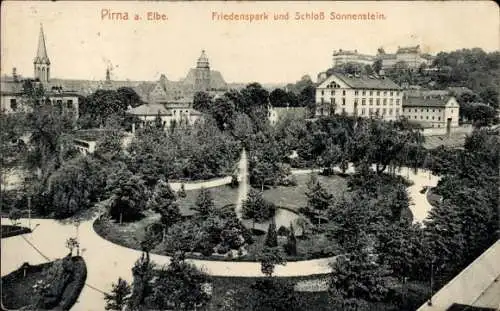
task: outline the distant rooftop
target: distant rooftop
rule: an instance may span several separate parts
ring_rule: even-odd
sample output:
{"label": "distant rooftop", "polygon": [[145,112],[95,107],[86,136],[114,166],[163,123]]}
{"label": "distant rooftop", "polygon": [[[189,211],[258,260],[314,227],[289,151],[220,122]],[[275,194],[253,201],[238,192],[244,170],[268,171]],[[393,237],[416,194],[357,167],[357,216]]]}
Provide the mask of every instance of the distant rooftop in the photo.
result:
{"label": "distant rooftop", "polygon": [[362,75],[358,76],[352,75],[347,75],[338,73],[334,73],[333,76],[334,76],[341,80],[352,88],[357,89],[375,89],[398,90],[401,88],[397,84],[390,79],[378,76],[370,76]]}

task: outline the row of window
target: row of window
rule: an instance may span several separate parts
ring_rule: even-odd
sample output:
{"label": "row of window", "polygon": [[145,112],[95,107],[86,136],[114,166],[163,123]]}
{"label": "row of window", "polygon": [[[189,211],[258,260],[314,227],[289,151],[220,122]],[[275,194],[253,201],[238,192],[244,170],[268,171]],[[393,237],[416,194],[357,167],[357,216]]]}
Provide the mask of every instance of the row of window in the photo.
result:
{"label": "row of window", "polygon": [[[387,115],[392,116],[393,114],[393,109],[391,108],[388,109],[384,108],[374,108],[376,109],[370,108],[368,110],[362,107],[361,111],[361,115],[371,115],[375,114],[377,115],[381,114],[382,116]],[[398,108],[394,110],[396,116],[399,116],[399,110]]]}
{"label": "row of window", "polygon": [[[441,119],[441,117],[437,117],[437,120],[440,121]],[[433,120],[435,120],[435,117],[433,116],[430,118]],[[420,119],[423,120],[423,116],[421,114]],[[426,116],[426,120],[429,120],[429,116]],[[418,119],[418,118],[415,114],[414,119]],[[411,116],[407,117],[410,119],[411,119]]]}
{"label": "row of window", "polygon": [[[406,108],[405,111],[408,112],[412,112],[412,109],[410,108]],[[422,108],[420,108],[420,112],[424,112],[424,109]],[[442,112],[442,109],[437,109],[437,112]],[[429,112],[429,108],[425,108],[426,112]],[[418,112],[418,109],[414,109],[414,112]],[[435,112],[436,109],[432,109],[432,112]],[[451,109],[451,113],[453,113],[453,109]]]}
{"label": "row of window", "polygon": [[[336,100],[335,98],[331,98],[330,102],[333,106],[334,105],[336,104]],[[355,97],[354,101],[354,105],[356,105],[359,103],[359,99]],[[377,98],[375,102],[378,107],[380,104],[381,103],[379,98]],[[346,98],[342,97],[344,98],[341,99],[343,107],[346,103]],[[369,98],[368,103],[369,101],[369,105],[373,105],[373,98]],[[382,104],[383,106],[387,105],[387,99],[383,99]],[[363,104],[361,105],[366,105],[366,100],[364,97],[361,102]],[[394,99],[390,99],[389,101],[390,105],[393,105],[394,103]],[[396,105],[398,105],[400,104],[400,100],[398,99],[396,99]],[[324,104],[325,102],[324,98],[321,98],[321,103]]]}
{"label": "row of window", "polygon": [[[12,111],[16,111],[18,108],[18,104],[16,99],[15,98],[11,98],[10,101],[10,108]],[[56,100],[55,102],[51,100],[47,99],[46,103],[49,104],[55,103],[56,104],[58,108],[62,108],[63,102],[62,100]],[[68,109],[72,109],[73,107],[73,100],[67,100],[66,103],[66,108]],[[41,100],[37,100],[37,104],[40,105],[42,101]]]}
{"label": "row of window", "polygon": [[[380,96],[381,95],[381,91],[376,91],[372,90],[368,91],[364,90],[360,91],[359,90],[355,90],[354,93],[355,96],[359,95],[361,93],[362,96],[366,96],[368,92],[369,94],[369,96],[373,96],[374,92],[376,92],[376,96]],[[397,91],[384,91],[382,92],[383,96],[387,96],[389,93],[389,96],[395,96],[393,95],[399,96],[401,92]],[[332,96],[335,95],[335,90],[331,90],[330,93]],[[346,94],[346,90],[342,90],[342,95],[345,96]],[[325,95],[325,91],[323,90],[321,90],[321,95]]]}

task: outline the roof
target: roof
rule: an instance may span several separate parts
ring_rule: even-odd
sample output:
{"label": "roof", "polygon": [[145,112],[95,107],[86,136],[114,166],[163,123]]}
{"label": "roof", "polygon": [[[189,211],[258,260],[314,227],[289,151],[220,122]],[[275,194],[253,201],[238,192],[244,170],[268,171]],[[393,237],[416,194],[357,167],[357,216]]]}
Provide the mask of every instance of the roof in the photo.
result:
{"label": "roof", "polygon": [[420,51],[420,47],[418,44],[417,46],[403,47],[398,47],[397,54],[408,53],[419,53]]}
{"label": "roof", "polygon": [[452,97],[448,96],[427,97],[421,96],[417,96],[419,97],[408,97],[403,100],[403,107],[445,107],[446,105]]}
{"label": "roof", "polygon": [[37,54],[34,60],[35,63],[43,63],[50,64],[46,48],[45,39],[45,38],[42,25],[40,25],[40,31],[38,45]]}
{"label": "roof", "polygon": [[[356,89],[376,89],[395,90],[399,90],[400,88],[396,83],[391,80],[387,78],[379,78],[364,76],[360,76],[358,77],[350,75],[346,75],[338,73],[335,73],[331,75],[341,80],[345,83],[350,87]],[[328,78],[324,83],[327,81],[330,82]]]}
{"label": "roof", "polygon": [[23,92],[23,87],[22,83],[18,82],[14,82],[13,80],[10,81],[2,79],[1,81],[0,79],[0,90],[1,94],[6,94],[4,95],[13,94],[22,94]]}
{"label": "roof", "polygon": [[470,89],[466,87],[462,86],[457,86],[459,87],[448,87],[447,89],[448,91],[457,95],[460,95],[464,93],[468,93],[473,94],[474,92]]}
{"label": "roof", "polygon": [[144,104],[134,108],[130,109],[126,112],[134,115],[145,116],[158,115],[158,114],[162,115],[171,116],[172,112],[163,104],[151,103],[147,104]]}

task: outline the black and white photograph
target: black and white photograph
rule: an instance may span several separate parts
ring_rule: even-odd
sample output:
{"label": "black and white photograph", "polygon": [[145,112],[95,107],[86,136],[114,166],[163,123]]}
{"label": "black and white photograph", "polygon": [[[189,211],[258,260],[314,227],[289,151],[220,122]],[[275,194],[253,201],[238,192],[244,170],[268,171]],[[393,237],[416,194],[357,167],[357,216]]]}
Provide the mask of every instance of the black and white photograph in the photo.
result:
{"label": "black and white photograph", "polygon": [[492,1],[6,1],[1,2],[0,132],[1,310],[150,311],[500,311],[500,8]]}

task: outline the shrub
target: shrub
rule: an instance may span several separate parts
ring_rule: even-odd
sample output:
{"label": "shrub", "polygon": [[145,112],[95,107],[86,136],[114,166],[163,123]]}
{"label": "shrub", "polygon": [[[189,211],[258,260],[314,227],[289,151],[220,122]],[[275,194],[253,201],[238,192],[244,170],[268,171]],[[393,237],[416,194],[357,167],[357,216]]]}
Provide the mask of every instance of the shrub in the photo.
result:
{"label": "shrub", "polygon": [[79,257],[73,257],[72,260],[75,264],[75,267],[73,275],[73,281],[67,286],[65,290],[65,295],[67,292],[67,297],[63,297],[63,300],[60,306],[62,310],[70,310],[73,305],[75,304],[85,284],[86,279],[87,275],[87,271],[85,263],[82,257],[78,256]]}
{"label": "shrub", "polygon": [[290,231],[287,227],[283,226],[280,226],[277,232],[278,236],[286,236],[288,235]]}
{"label": "shrub", "polygon": [[270,223],[268,228],[267,237],[266,235],[265,245],[269,247],[276,247],[278,244],[277,237],[276,226],[274,223]]}

